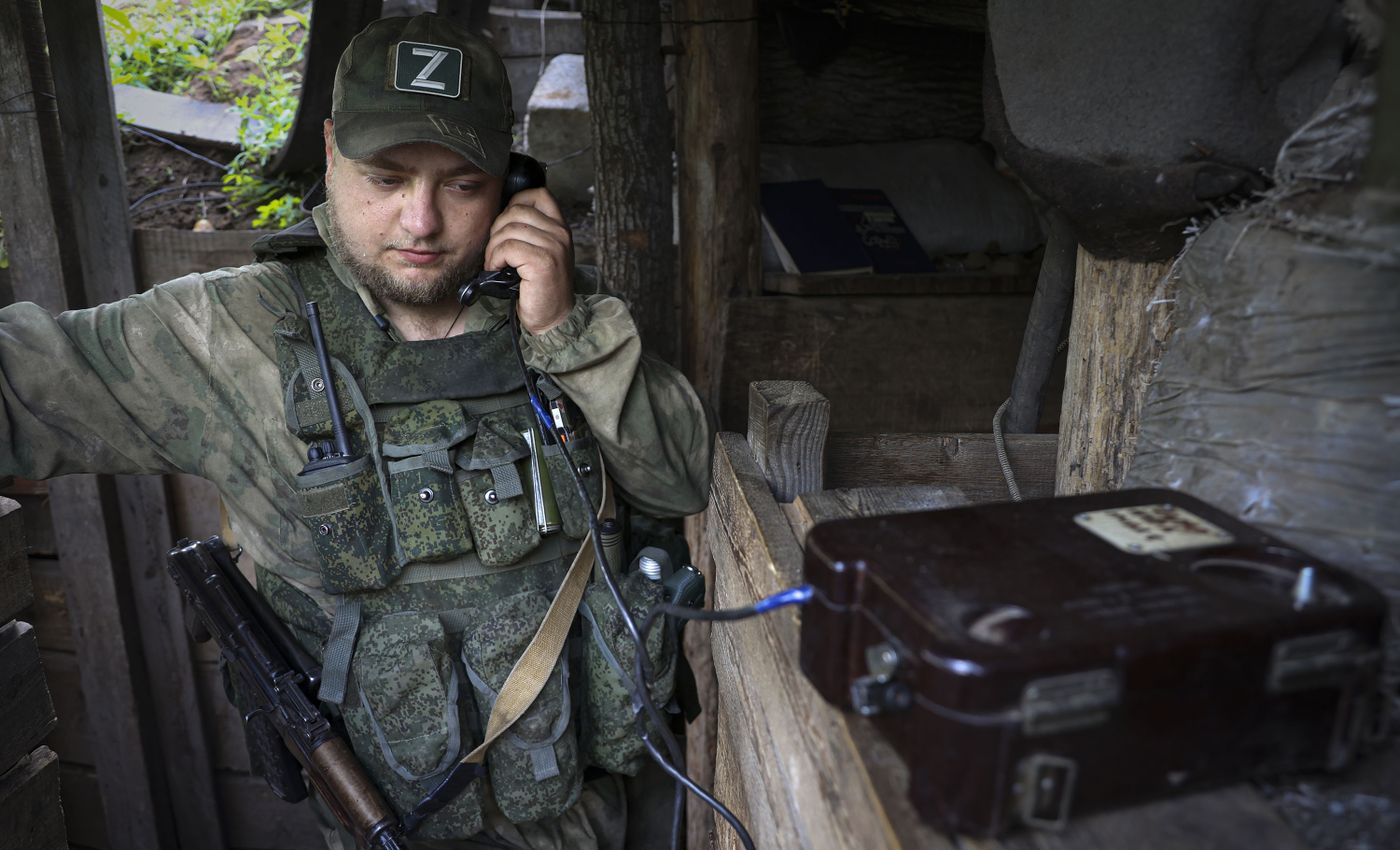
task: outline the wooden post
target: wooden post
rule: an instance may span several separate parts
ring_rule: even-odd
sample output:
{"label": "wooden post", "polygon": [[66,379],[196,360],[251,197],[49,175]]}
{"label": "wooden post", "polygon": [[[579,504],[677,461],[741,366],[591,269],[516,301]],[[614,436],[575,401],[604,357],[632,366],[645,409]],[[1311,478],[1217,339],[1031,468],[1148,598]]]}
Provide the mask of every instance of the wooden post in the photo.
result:
{"label": "wooden post", "polygon": [[781,503],[792,502],[801,494],[823,490],[825,447],[830,418],[831,403],[807,381],[761,381],[751,383],[747,439],[757,466],[763,473],[776,500]]}
{"label": "wooden post", "polygon": [[[195,667],[179,594],[164,567],[165,554],[172,548],[171,517],[164,479],[158,476],[117,476],[114,480],[139,633],[152,694],[151,709],[179,845],[222,850],[225,846],[213,770],[196,683]],[[106,303],[139,293],[125,190],[125,173],[106,57],[100,5],[92,0],[42,0],[47,32],[63,32],[63,37],[50,40],[48,46],[63,139],[63,175],[74,203],[75,229],[70,243],[80,259],[84,300],[78,307]]]}
{"label": "wooden post", "polygon": [[757,69],[758,55],[757,0],[682,0],[674,6],[681,49],[677,70],[680,236],[680,269],[686,374],[706,401],[717,406],[727,298],[734,295],[758,295],[761,282],[759,251]]}
{"label": "wooden post", "polygon": [[[169,517],[160,480],[71,476],[53,481],[51,489],[60,560],[65,576],[102,795],[108,841],[113,848],[175,848],[177,829],[188,846],[224,846],[187,639],[169,603],[173,591],[159,566],[170,544],[168,526],[162,535],[158,522]],[[34,226],[24,235],[27,251],[15,256],[13,287],[18,298],[36,301],[52,311],[109,301],[136,292],[121,158],[102,39],[100,6],[88,0],[43,0],[5,0],[0,3],[0,62],[5,63],[5,80],[27,98],[35,114],[5,119],[3,140],[20,156],[0,196],[15,201],[6,218]],[[146,665],[148,653],[163,681],[176,680],[171,689],[159,688],[154,699]],[[122,508],[141,521],[122,533]],[[45,36],[45,21],[64,36],[49,44]],[[139,628],[138,598],[149,619],[145,629]],[[154,564],[156,568],[137,571],[134,582],[131,563]],[[167,776],[178,777],[173,795]]]}
{"label": "wooden post", "polygon": [[673,242],[672,185],[672,122],[664,87],[659,4],[632,0],[587,0],[584,13],[585,59],[593,150],[597,246],[602,282],[626,301],[648,351],[671,363],[678,363],[676,254]]}
{"label": "wooden post", "polygon": [[1065,316],[1073,294],[1078,248],[1073,232],[1064,213],[1052,208],[1047,217],[1050,225],[1043,258],[1015,372],[1003,429],[1008,434],[1035,433],[1040,419],[1044,390],[1057,354]]}
{"label": "wooden post", "polygon": [[1056,494],[1065,495],[1112,490],[1120,485],[1132,460],[1146,387],[1160,358],[1162,344],[1170,330],[1175,284],[1168,276],[1172,264],[1098,259],[1083,249],[1079,251],[1057,464]]}

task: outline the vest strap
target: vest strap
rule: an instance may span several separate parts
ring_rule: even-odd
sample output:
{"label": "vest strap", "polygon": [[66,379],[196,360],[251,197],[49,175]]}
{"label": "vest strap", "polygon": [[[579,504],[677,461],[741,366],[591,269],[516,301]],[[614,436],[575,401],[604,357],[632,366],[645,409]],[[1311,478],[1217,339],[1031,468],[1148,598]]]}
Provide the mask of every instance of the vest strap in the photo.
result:
{"label": "vest strap", "polygon": [[450,560],[436,563],[413,563],[406,567],[396,581],[395,586],[447,580],[474,578],[487,575],[497,575],[501,573],[558,560],[568,554],[563,535],[549,535],[542,540],[541,544],[516,563],[503,567],[489,567],[482,564],[473,551]]}
{"label": "vest strap", "polygon": [[[534,637],[508,675],[492,708],[481,743],[460,761],[464,764],[482,763],[490,746],[525,713],[544,687],[563,648],[584,593],[594,562],[593,536],[591,532],[584,540]],[[614,510],[611,483],[606,474],[606,469],[602,469],[603,495],[597,514],[600,519],[612,516]]]}
{"label": "vest strap", "polygon": [[323,652],[322,675],[318,698],[322,701],[340,705],[344,702],[353,650],[361,619],[362,600],[356,596],[342,594],[337,597],[337,604],[332,627]]}

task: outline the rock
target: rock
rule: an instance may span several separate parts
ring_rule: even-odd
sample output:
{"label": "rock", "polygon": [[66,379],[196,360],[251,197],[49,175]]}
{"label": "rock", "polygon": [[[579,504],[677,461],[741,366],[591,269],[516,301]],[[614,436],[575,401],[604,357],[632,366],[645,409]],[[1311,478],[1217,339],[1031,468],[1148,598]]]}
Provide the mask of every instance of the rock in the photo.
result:
{"label": "rock", "polygon": [[549,166],[548,184],[551,191],[565,207],[588,201],[594,176],[588,98],[583,56],[578,54],[562,54],[551,61],[530,95],[524,125],[524,146],[527,153]]}

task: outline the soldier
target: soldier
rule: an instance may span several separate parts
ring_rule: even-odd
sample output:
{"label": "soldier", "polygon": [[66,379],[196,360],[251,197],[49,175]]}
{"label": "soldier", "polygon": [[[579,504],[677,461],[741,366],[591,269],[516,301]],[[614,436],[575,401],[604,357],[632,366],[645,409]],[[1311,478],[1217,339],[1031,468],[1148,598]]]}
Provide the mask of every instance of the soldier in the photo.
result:
{"label": "soldier", "polygon": [[[701,510],[707,499],[711,432],[693,388],[669,366],[645,356],[627,308],[574,269],[570,231],[547,189],[521,190],[500,210],[513,121],[509,83],[501,60],[486,42],[433,15],[379,20],[356,37],[340,59],[330,120],[325,121],[327,199],[307,222],[259,241],[257,264],[182,277],[120,302],[52,316],[31,303],[0,310],[0,358],[6,414],[0,421],[0,471],[37,479],[79,472],[196,474],[219,486],[237,539],[256,562],[259,590],[324,666],[320,699],[342,718],[357,756],[401,815],[476,742],[507,672],[528,644],[588,527],[561,453],[530,439],[535,425],[506,319],[517,310],[523,360],[570,429],[572,454],[596,504],[604,465],[620,497],[639,513],[672,518]],[[411,847],[620,848],[626,821],[618,772],[635,772],[642,757],[617,669],[616,606],[589,590],[587,620],[526,715],[489,749],[487,773],[416,831]],[[331,435],[330,409],[303,308],[317,301],[349,435],[348,463],[308,464],[308,448]],[[480,270],[508,266],[519,271],[519,302],[487,299],[462,308],[457,287]],[[543,534],[535,516],[531,462],[553,473],[561,531]],[[656,645],[654,666],[670,671],[674,647]],[[352,850],[351,838],[327,824],[329,846]],[[651,591],[629,580],[628,593],[644,606]]]}

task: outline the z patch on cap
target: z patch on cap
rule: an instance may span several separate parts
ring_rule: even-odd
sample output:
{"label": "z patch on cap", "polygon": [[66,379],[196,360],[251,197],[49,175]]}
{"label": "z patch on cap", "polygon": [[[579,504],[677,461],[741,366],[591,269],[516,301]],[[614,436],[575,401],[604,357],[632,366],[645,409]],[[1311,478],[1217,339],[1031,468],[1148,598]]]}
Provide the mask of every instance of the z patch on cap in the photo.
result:
{"label": "z patch on cap", "polygon": [[404,41],[397,44],[395,49],[394,88],[402,91],[456,98],[460,95],[463,72],[463,54],[460,49],[444,46]]}

